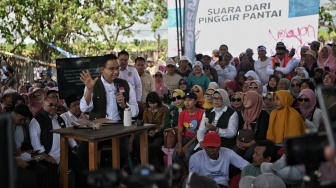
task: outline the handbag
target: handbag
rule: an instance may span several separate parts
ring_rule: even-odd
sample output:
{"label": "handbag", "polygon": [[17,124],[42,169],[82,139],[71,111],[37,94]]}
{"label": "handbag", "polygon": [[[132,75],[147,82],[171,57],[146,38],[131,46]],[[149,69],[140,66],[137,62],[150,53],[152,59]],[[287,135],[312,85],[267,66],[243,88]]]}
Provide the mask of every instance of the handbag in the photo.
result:
{"label": "handbag", "polygon": [[174,148],[177,142],[177,138],[178,130],[177,128],[169,128],[164,130],[164,148]]}
{"label": "handbag", "polygon": [[255,135],[255,130],[243,129],[241,129],[238,131],[237,138],[240,142],[248,143],[252,141],[254,139]]}

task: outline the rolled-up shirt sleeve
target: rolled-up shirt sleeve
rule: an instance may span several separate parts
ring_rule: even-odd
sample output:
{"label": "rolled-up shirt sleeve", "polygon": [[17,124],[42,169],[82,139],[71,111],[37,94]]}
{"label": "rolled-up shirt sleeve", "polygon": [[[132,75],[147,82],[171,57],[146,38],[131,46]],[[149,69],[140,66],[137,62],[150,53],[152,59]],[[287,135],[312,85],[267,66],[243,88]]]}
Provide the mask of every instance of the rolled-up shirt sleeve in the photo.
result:
{"label": "rolled-up shirt sleeve", "polygon": [[221,136],[219,137],[231,138],[235,136],[236,136],[238,127],[238,121],[239,121],[237,112],[234,112],[229,119],[228,126],[226,129],[220,128],[219,129],[218,134]]}
{"label": "rolled-up shirt sleeve", "polygon": [[39,124],[35,118],[33,118],[29,124],[29,131],[30,135],[31,143],[35,151],[38,150],[39,150],[39,153],[41,153],[45,152],[45,149],[43,145],[42,146],[40,140],[41,130]]}
{"label": "rolled-up shirt sleeve", "polygon": [[198,131],[197,132],[197,138],[198,142],[202,142],[204,138],[204,134],[205,135],[207,131],[205,125],[205,120],[206,116],[204,112],[202,118]]}
{"label": "rolled-up shirt sleeve", "polygon": [[131,109],[132,117],[136,117],[138,115],[139,111],[138,102],[137,104],[136,96],[135,92],[132,86],[129,84],[130,91],[129,94],[129,103],[128,101],[129,105],[130,109]]}
{"label": "rolled-up shirt sleeve", "polygon": [[[87,104],[87,100],[86,102],[84,95],[83,96],[80,101],[80,110],[83,112],[90,112],[93,108],[93,102],[92,98],[93,94],[91,94],[91,100],[89,104]],[[84,93],[85,95],[85,93],[87,89],[85,86]]]}

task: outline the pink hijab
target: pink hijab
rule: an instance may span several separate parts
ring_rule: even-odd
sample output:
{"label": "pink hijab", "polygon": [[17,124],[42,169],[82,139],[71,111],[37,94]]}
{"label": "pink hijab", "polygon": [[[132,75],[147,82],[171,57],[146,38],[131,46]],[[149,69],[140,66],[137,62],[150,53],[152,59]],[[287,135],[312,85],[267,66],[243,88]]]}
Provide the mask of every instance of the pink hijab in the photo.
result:
{"label": "pink hijab", "polygon": [[163,72],[158,70],[155,74],[159,73],[160,74],[162,75],[161,83],[160,81],[159,83],[155,81],[155,77],[154,79],[156,91],[161,98],[169,89],[168,86],[164,83],[164,79],[163,74],[164,76]]}
{"label": "pink hijab", "polygon": [[252,128],[250,124],[258,117],[260,113],[264,108],[264,104],[263,99],[261,95],[254,91],[248,91],[243,95],[243,99],[247,97],[249,98],[252,104],[253,105],[249,108],[245,108],[243,112],[243,116],[245,120],[244,127],[242,128],[252,130]]}
{"label": "pink hijab", "polygon": [[303,95],[304,95],[308,98],[310,99],[310,104],[309,108],[305,109],[300,107],[300,111],[302,115],[306,118],[309,114],[309,113],[313,111],[314,108],[315,110],[316,104],[316,96],[313,90],[309,89],[303,89],[299,94],[299,98]]}
{"label": "pink hijab", "polygon": [[[323,68],[327,62],[329,57],[330,56],[332,52],[332,48],[328,45],[324,45],[319,52],[318,56],[318,60],[317,61],[318,67]],[[326,58],[322,58],[322,57],[321,53],[323,48],[327,48],[328,52],[328,57]]]}
{"label": "pink hijab", "polygon": [[[326,66],[330,68],[330,72],[335,73],[336,71],[336,58],[333,54],[332,52],[331,52],[327,60],[325,61],[324,66]],[[331,47],[333,48],[335,47],[336,49],[336,46]]]}

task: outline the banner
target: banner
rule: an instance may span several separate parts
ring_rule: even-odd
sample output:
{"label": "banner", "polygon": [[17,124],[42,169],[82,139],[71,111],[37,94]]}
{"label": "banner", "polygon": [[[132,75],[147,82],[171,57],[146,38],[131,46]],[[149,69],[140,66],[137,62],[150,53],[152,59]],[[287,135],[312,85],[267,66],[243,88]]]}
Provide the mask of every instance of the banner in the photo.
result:
{"label": "banner", "polygon": [[[197,15],[192,12],[185,15],[185,19],[190,18],[196,18],[194,37],[192,38],[192,26],[187,26],[187,19],[184,28],[189,30],[185,37],[185,41],[190,43],[185,43],[185,48],[190,53],[194,49],[190,48],[193,39],[195,43],[195,52],[210,55],[213,49],[219,49],[220,44],[226,44],[234,57],[238,56],[248,48],[254,49],[254,59],[257,59],[257,47],[260,45],[265,45],[269,56],[275,53],[275,47],[277,42],[284,42],[288,49],[295,48],[297,56],[302,46],[317,39],[320,0],[256,0],[252,1],[248,0],[199,0]],[[168,33],[169,38],[168,49],[168,56],[174,56],[178,53],[173,49],[177,45],[176,36],[176,32],[171,32],[175,29],[169,24]],[[190,8],[195,8],[195,1],[190,0]],[[172,7],[175,1],[168,1],[168,7]],[[187,3],[185,8],[188,10]]]}
{"label": "banner", "polygon": [[195,54],[195,25],[197,13],[199,2],[199,0],[185,0],[184,17],[184,53],[183,55],[187,56],[191,61],[192,65],[194,60]]}
{"label": "banner", "polygon": [[47,44],[51,47],[59,52],[65,56],[65,57],[70,58],[75,58],[79,56],[77,56],[72,54],[66,51],[59,47],[58,47],[55,45],[49,42]]}

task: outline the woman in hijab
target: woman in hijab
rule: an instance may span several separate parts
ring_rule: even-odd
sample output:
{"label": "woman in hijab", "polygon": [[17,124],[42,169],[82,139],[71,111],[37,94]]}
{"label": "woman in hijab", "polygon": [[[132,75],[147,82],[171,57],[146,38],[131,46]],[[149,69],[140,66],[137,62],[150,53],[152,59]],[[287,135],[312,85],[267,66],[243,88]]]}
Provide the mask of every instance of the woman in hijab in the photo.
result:
{"label": "woman in hijab", "polygon": [[166,66],[162,64],[158,66],[160,67],[158,69],[165,74],[166,74]]}
{"label": "woman in hijab", "polygon": [[262,95],[263,89],[263,87],[261,81],[257,80],[254,80],[250,82],[249,87],[249,91],[255,91],[261,95]]}
{"label": "woman in hijab", "polygon": [[241,156],[248,161],[252,162],[254,151],[257,141],[265,140],[268,127],[269,119],[269,115],[264,109],[264,102],[262,96],[258,93],[254,91],[247,91],[243,96],[243,103],[245,108],[242,113],[243,113],[243,117],[244,121],[243,129],[252,130],[255,135],[252,140],[244,141],[240,135],[238,130],[238,136],[236,142],[236,144],[233,149],[237,154]]}
{"label": "woman in hijab", "polygon": [[325,64],[327,64],[328,58],[331,54],[332,52],[332,48],[328,45],[324,45],[321,49],[318,54],[318,58],[317,61],[318,67],[323,68],[324,68]]}
{"label": "woman in hijab", "polygon": [[156,91],[161,98],[163,98],[164,94],[165,94],[170,91],[169,90],[168,86],[164,83],[163,72],[159,71],[156,71],[155,75],[154,76],[155,87]]}
{"label": "woman in hijab", "polygon": [[210,82],[208,88],[219,89],[219,85],[215,82]]}
{"label": "woman in hijab", "polygon": [[243,127],[244,119],[243,121],[242,111],[244,110],[243,99],[243,92],[237,92],[232,96],[231,101],[231,107],[237,112],[239,121],[238,122],[238,129],[241,129]]}
{"label": "woman in hijab", "polygon": [[300,76],[294,76],[291,80],[291,87],[290,91],[293,97],[296,98],[297,98],[299,93],[300,93],[300,84],[302,80]]}
{"label": "woman in hijab", "polygon": [[187,80],[187,78],[181,78],[179,81],[179,89],[183,91],[185,93],[186,93],[190,92],[191,88],[190,90],[190,86]]}
{"label": "woman in hijab", "polygon": [[299,136],[305,133],[306,126],[300,114],[293,108],[291,106],[294,100],[292,96],[289,91],[281,90],[274,93],[273,101],[275,109],[271,112],[269,120],[269,124],[267,132],[267,139],[273,141],[276,145],[282,146],[284,139],[288,137]]}
{"label": "woman in hijab", "polygon": [[268,84],[264,85],[263,88],[263,95],[264,97],[267,93],[271,92],[275,92],[277,89],[277,87],[279,80],[278,76],[274,75],[270,75],[269,78]]}
{"label": "woman in hijab", "polygon": [[288,90],[288,92],[291,88],[291,82],[286,78],[281,78],[279,82],[277,87],[277,91],[282,90]]}
{"label": "woman in hijab", "polygon": [[329,67],[331,73],[336,73],[336,47],[334,44],[332,47],[332,52],[329,56],[327,61],[324,63],[324,67]]}
{"label": "woman in hijab", "polygon": [[208,109],[213,108],[212,97],[213,94],[215,90],[214,88],[208,88],[205,93],[204,95],[205,101],[203,105],[203,108],[204,110]]}
{"label": "woman in hijab", "polygon": [[245,76],[247,80],[251,80],[249,81],[255,80],[259,80],[260,82],[260,80],[259,76],[254,72],[256,71],[250,70],[247,72],[246,72]]}
{"label": "woman in hijab", "polygon": [[218,133],[221,137],[222,147],[231,148],[235,145],[235,137],[237,133],[238,125],[238,116],[236,112],[230,107],[230,103],[227,92],[222,89],[217,89],[213,94],[213,108],[205,110],[205,115],[203,116],[201,124],[197,133],[197,138],[200,143],[200,147],[202,142],[205,134],[209,131],[214,131]]}
{"label": "woman in hijab", "polygon": [[251,81],[247,80],[246,80],[243,85],[242,90],[243,93],[247,92],[248,90],[249,92],[249,85]]}
{"label": "woman in hijab", "polygon": [[198,98],[197,99],[196,107],[199,108],[203,109],[203,105],[205,102],[204,95],[203,97],[203,92],[202,88],[198,85],[195,85],[193,86],[191,91],[196,94]]}
{"label": "woman in hijab", "polygon": [[230,99],[234,94],[234,93],[239,92],[243,91],[242,90],[242,89],[241,85],[240,87],[237,81],[233,80],[232,79],[229,83],[228,81],[227,88],[227,92],[229,96]]}
{"label": "woman in hijab", "polygon": [[269,114],[274,110],[273,99],[273,92],[269,92],[264,98],[264,101],[265,109]]}
{"label": "woman in hijab", "polygon": [[325,72],[322,78],[323,80],[323,85],[333,85],[335,84],[336,76],[336,75],[330,72]]}
{"label": "woman in hijab", "polygon": [[303,89],[299,94],[298,99],[300,106],[300,110],[301,116],[303,119],[306,125],[307,129],[311,130],[313,132],[318,132],[323,115],[321,110],[320,109],[316,107],[316,96],[314,92],[310,89]]}
{"label": "woman in hijab", "polygon": [[173,104],[169,109],[167,112],[165,121],[164,125],[164,129],[175,127],[177,127],[178,123],[178,117],[181,112],[185,109],[184,102],[185,93],[181,90],[180,89],[176,89],[172,92],[171,96],[172,94],[171,102],[172,100]]}
{"label": "woman in hijab", "polygon": [[40,88],[34,87],[36,88],[32,88],[31,93],[29,95],[29,102],[30,100],[29,108],[33,115],[34,117],[42,108],[43,101],[45,98],[45,90],[44,90],[41,88]]}

